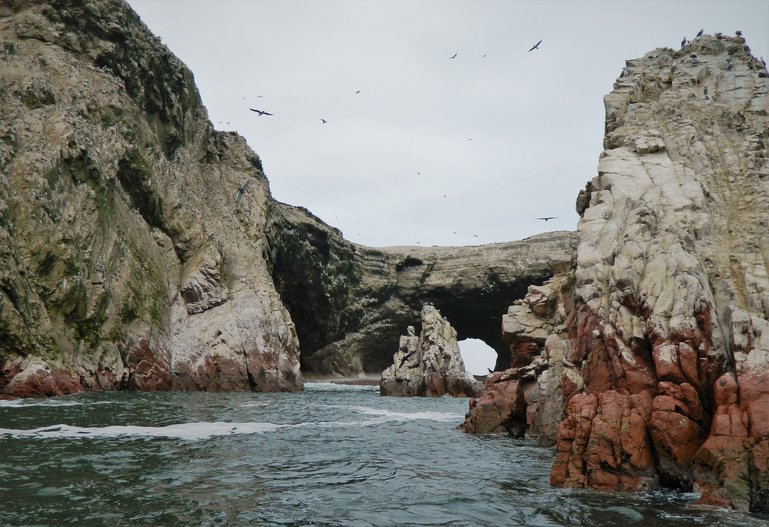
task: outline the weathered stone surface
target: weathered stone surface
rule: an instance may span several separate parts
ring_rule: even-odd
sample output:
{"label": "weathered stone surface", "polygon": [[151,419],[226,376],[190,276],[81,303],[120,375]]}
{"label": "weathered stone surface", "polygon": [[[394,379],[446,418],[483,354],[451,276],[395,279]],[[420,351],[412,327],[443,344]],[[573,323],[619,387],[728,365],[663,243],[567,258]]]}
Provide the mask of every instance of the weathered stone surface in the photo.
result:
{"label": "weathered stone surface", "polygon": [[[749,497],[763,495],[767,479],[748,454],[766,438],[766,431],[750,429],[749,400],[758,400],[759,416],[769,404],[762,394],[766,389],[750,381],[766,372],[767,343],[760,338],[769,314],[765,300],[769,284],[766,262],[769,249],[762,241],[769,216],[769,170],[764,132],[769,127],[767,82],[760,63],[746,52],[742,39],[703,36],[679,52],[660,48],[627,65],[612,94],[606,97],[607,131],[598,176],[590,182],[590,201],[580,221],[575,290],[578,316],[573,338],[586,357],[582,370],[586,393],[570,401],[558,440],[558,456],[551,475],[553,483],[622,489],[653,485],[702,490],[704,502],[757,510]],[[618,404],[629,410],[646,442],[635,446],[640,464],[616,454],[612,459],[594,434],[603,434],[612,445],[622,444],[620,432],[605,423]],[[711,406],[718,378],[736,370],[741,402]],[[643,404],[632,405],[632,397],[642,397]],[[710,84],[709,98],[704,97],[703,86]]]}
{"label": "weathered stone surface", "polygon": [[583,387],[583,380],[578,371],[581,360],[567,334],[568,322],[573,315],[573,300],[571,296],[574,276],[570,272],[558,274],[540,286],[529,286],[526,297],[510,306],[502,322],[503,337],[511,350],[511,369],[490,374],[485,381],[485,390],[479,401],[472,400],[462,429],[471,433],[496,433],[505,431],[516,437],[525,435],[547,444],[554,444],[557,435],[559,423],[563,417],[564,402]]}
{"label": "weathered stone surface", "polygon": [[[294,390],[302,388],[295,328],[273,284],[262,254],[270,194],[258,157],[236,135],[216,132],[208,120],[188,69],[159,42],[122,1],[105,0],[98,2],[17,2],[0,22],[2,86],[0,102],[0,390],[19,395],[52,395],[90,389],[215,389]],[[246,180],[251,184],[237,203],[236,192]]]}
{"label": "weathered stone surface", "polygon": [[[399,349],[393,356],[393,364],[383,371],[380,383],[380,394],[390,396],[422,396],[437,397],[445,395],[460,397],[470,397],[478,395],[483,389],[482,384],[474,379],[465,369],[457,341],[457,332],[432,304],[425,304],[421,314],[421,330],[419,336],[411,335],[401,336]],[[413,333],[413,328],[409,325],[409,333]]]}
{"label": "weathered stone surface", "polygon": [[[512,305],[502,325],[512,348],[513,369],[489,379],[515,378],[523,397],[515,398],[518,421],[534,388],[521,389],[520,372],[547,361],[547,334],[566,342],[567,372],[578,373],[582,383],[563,382],[570,387],[556,439],[556,457],[551,474],[552,484],[618,490],[663,486],[702,492],[701,502],[763,512],[769,505],[767,458],[769,423],[769,277],[766,227],[769,223],[769,150],[765,131],[769,128],[769,84],[764,66],[750,54],[741,38],[701,36],[678,52],[661,48],[628,63],[611,94],[606,97],[606,135],[597,175],[580,194],[577,259],[571,293],[552,303],[544,291],[532,287],[526,301]],[[565,308],[565,328],[536,314],[557,311]],[[504,393],[497,400],[512,399]]]}
{"label": "weathered stone surface", "polygon": [[368,248],[344,240],[341,232],[325,224],[305,209],[274,202],[269,213],[266,257],[277,288],[295,323],[301,344],[302,369],[311,373],[353,375],[365,372],[379,373],[389,366],[402,329],[419,318],[423,303],[432,303],[456,328],[459,340],[478,337],[498,352],[497,369],[506,368],[510,362],[510,350],[499,331],[500,315],[514,299],[522,298],[530,285],[540,284],[555,273],[569,268],[574,260],[576,239],[573,232],[546,233],[519,241],[470,247],[402,247]]}

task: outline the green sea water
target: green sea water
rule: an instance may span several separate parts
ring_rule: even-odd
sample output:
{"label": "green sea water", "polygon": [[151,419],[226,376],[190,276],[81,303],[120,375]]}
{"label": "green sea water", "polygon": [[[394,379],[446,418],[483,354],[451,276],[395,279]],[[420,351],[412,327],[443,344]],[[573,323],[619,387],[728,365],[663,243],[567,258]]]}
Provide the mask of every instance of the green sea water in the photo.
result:
{"label": "green sea water", "polygon": [[47,400],[0,401],[0,525],[7,526],[416,526],[687,526],[760,526],[768,523],[754,515],[696,507],[696,495],[662,491],[639,494],[611,494],[549,487],[548,479],[554,451],[531,442],[501,437],[475,437],[456,430],[467,408],[467,400],[447,398],[380,398],[377,388],[309,383],[305,392],[290,394],[233,393],[102,393]]}

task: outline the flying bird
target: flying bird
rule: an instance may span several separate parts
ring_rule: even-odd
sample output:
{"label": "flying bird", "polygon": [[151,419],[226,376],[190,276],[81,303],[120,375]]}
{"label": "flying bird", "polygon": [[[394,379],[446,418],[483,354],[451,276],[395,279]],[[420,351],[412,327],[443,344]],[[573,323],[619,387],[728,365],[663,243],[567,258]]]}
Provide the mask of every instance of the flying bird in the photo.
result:
{"label": "flying bird", "polygon": [[326,124],[327,122],[327,120],[323,118],[321,118],[322,124]]}
{"label": "flying bird", "polygon": [[360,92],[360,90],[358,90],[354,93],[357,94],[361,93]]}
{"label": "flying bird", "polygon": [[528,50],[529,52],[536,49],[539,49],[539,45],[541,44],[542,40],[541,40],[534,45]]}
{"label": "flying bird", "polygon": [[539,217],[535,219],[537,219],[547,221],[551,219],[555,219],[558,217]]}
{"label": "flying bird", "polygon": [[455,59],[457,57],[458,53],[456,53],[449,58],[451,59]]}
{"label": "flying bird", "polygon": [[697,34],[695,38],[702,36],[704,31],[702,28]]}
{"label": "flying bird", "polygon": [[248,180],[238,188],[237,194],[236,197],[236,203],[239,203],[240,200],[244,194],[251,182],[251,180]]}
{"label": "flying bird", "polygon": [[274,115],[268,112],[252,108],[248,108],[252,111],[255,112],[260,116],[265,115],[270,116]]}
{"label": "flying bird", "polygon": [[416,353],[417,350],[414,350],[406,355],[402,358],[398,368],[402,368],[405,362]]}

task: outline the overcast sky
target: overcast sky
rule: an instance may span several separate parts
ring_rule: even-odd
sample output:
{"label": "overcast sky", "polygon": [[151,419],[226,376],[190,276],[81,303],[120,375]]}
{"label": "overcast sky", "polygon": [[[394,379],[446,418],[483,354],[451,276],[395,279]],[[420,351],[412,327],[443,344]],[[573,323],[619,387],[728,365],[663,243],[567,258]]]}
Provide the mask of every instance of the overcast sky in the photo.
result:
{"label": "overcast sky", "polygon": [[[578,219],[574,205],[578,191],[594,176],[602,144],[604,120],[603,100],[628,59],[637,58],[659,46],[679,48],[682,37],[693,38],[698,30],[731,34],[741,28],[755,55],[769,58],[769,2],[765,0],[592,1],[396,0],[128,0],[144,21],[192,70],[209,116],[217,129],[238,131],[261,158],[275,199],[305,207],[343,232],[346,238],[367,245],[464,245],[515,240],[548,230],[574,230]],[[248,108],[266,110],[274,116],[259,116]],[[547,223],[535,218],[542,216],[558,216]],[[539,50],[528,49],[542,39]]]}
{"label": "overcast sky", "polygon": [[[260,157],[275,199],[305,207],[343,232],[347,239],[370,246],[403,245],[468,245],[515,240],[550,230],[575,230],[578,218],[574,206],[577,194],[595,174],[604,132],[603,96],[610,92],[627,59],[637,58],[658,47],[679,48],[682,37],[693,38],[700,29],[732,35],[740,28],[756,56],[769,57],[769,0],[662,0],[658,1],[578,0],[128,0],[151,30],[192,69],[209,116],[217,129],[238,131]],[[462,347],[469,371],[483,374],[496,357],[490,349],[485,362],[477,352],[470,360]],[[259,116],[248,108],[269,111],[273,116]],[[546,223],[535,218],[543,216],[558,216]],[[527,51],[541,39],[539,50]]]}

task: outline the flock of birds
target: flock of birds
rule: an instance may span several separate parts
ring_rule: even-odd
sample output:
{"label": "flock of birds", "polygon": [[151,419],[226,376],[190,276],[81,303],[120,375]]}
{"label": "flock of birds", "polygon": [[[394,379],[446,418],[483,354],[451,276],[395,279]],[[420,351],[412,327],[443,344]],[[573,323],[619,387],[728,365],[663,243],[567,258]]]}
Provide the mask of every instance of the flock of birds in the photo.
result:
{"label": "flock of birds", "polygon": [[[273,116],[274,114],[267,111],[249,107],[249,111],[255,112],[259,116]],[[247,183],[238,189],[238,192],[236,198],[236,203],[240,201],[247,187]],[[543,41],[541,38],[540,40],[529,48],[528,52],[538,50]],[[539,217],[535,219],[546,221],[546,222],[552,219],[558,219],[554,216],[549,216],[545,217]],[[458,55],[458,52],[456,52],[448,58],[451,59],[456,59]],[[328,121],[324,118],[320,118],[322,124],[327,124]],[[360,94],[360,90],[356,90],[355,94]],[[467,140],[472,142],[472,137]],[[472,235],[477,238],[477,234]],[[703,31],[700,31],[699,37]],[[259,94],[256,96],[262,98]],[[482,57],[486,57],[485,53]],[[446,198],[445,193],[443,198]],[[420,175],[420,172],[416,173]]]}

